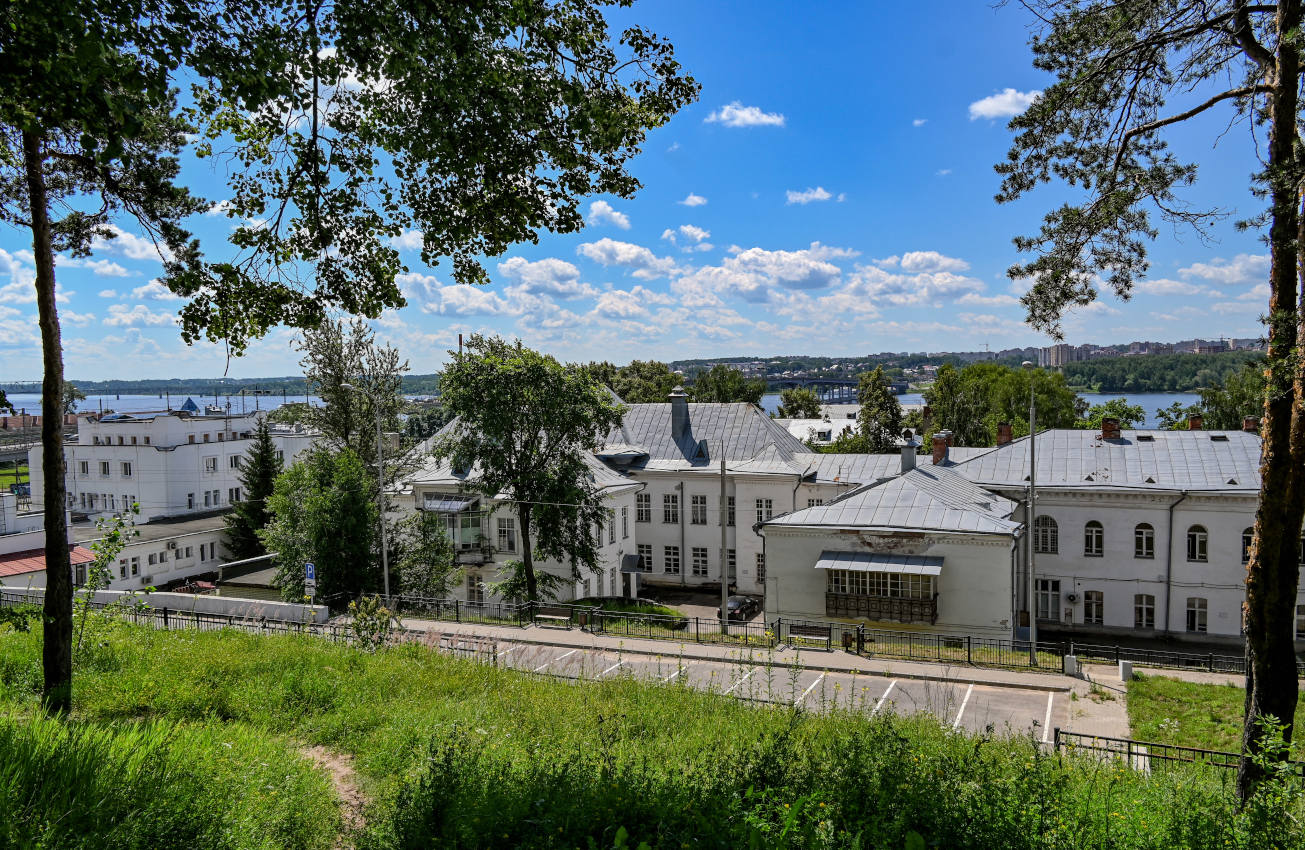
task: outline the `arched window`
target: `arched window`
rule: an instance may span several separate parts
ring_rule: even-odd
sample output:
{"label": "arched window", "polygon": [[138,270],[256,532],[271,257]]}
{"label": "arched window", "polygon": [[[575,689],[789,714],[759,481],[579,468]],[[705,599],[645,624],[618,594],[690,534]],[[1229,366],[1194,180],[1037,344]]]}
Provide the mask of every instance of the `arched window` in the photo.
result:
{"label": "arched window", "polygon": [[1248,527],[1243,530],[1242,537],[1241,562],[1245,564],[1249,563],[1250,557],[1250,552],[1254,539],[1254,527]]}
{"label": "arched window", "polygon": [[1035,552],[1042,554],[1053,554],[1058,553],[1058,526],[1055,520],[1049,516],[1041,515],[1034,520],[1034,542]]}
{"label": "arched window", "polygon": [[1104,553],[1104,533],[1102,524],[1096,520],[1087,522],[1085,526],[1084,555],[1088,557],[1102,557]]}
{"label": "arched window", "polygon": [[1187,533],[1187,561],[1192,562],[1204,563],[1208,561],[1208,534],[1206,529],[1199,525],[1190,526]]}
{"label": "arched window", "polygon": [[1155,555],[1155,532],[1153,526],[1147,523],[1140,523],[1135,528],[1135,558],[1142,559],[1153,559]]}

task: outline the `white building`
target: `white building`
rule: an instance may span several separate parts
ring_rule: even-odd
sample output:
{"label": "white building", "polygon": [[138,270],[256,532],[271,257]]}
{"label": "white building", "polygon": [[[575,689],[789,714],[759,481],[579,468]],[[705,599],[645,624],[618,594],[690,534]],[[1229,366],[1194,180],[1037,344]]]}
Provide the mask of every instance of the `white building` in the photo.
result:
{"label": "white building", "polygon": [[[224,513],[186,519],[164,519],[138,524],[130,530],[123,549],[110,569],[110,578],[104,589],[130,591],[152,587],[162,590],[188,583],[196,579],[216,577],[221,562],[226,560]],[[88,548],[103,535],[93,523],[80,523],[71,531],[77,545]],[[85,582],[85,566],[74,566],[74,581],[78,586]]]}
{"label": "white building", "polygon": [[[43,512],[19,513],[17,506],[17,497],[9,493],[0,492],[0,586],[7,588],[45,587],[45,537]],[[70,557],[75,571],[80,564],[82,571],[93,558],[92,552],[82,547],[70,547]],[[70,531],[68,539],[70,543],[74,540]]]}
{"label": "white building", "polygon": [[[67,495],[70,510],[93,517],[115,514],[139,504],[138,522],[147,522],[155,518],[188,515],[225,508],[240,498],[240,469],[263,411],[228,415],[209,415],[182,410],[165,412],[108,414],[101,418],[92,415],[82,417],[75,442],[65,443]],[[276,427],[272,438],[286,466],[313,445],[314,436],[306,431]],[[44,497],[41,470],[42,447],[38,446],[29,451],[33,501],[39,502]]]}

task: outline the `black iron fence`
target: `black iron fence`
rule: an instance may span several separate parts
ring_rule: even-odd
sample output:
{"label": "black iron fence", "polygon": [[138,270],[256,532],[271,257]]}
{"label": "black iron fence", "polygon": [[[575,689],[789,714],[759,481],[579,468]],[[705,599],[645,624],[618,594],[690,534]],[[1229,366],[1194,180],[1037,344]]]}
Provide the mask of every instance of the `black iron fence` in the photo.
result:
{"label": "black iron fence", "polygon": [[[1082,661],[1100,661],[1117,664],[1121,661],[1130,661],[1136,665],[1167,668],[1204,670],[1208,672],[1245,673],[1245,660],[1243,656],[1131,648],[1114,645],[1098,645],[1073,641],[1068,644],[1068,653],[1075,655]],[[1305,666],[1298,661],[1298,672],[1305,675]]]}
{"label": "black iron fence", "polygon": [[[1199,748],[1063,731],[1058,727],[1054,729],[1053,747],[1055,752],[1078,753],[1089,754],[1099,758],[1119,759],[1133,769],[1146,772],[1182,765],[1195,765],[1236,770],[1240,761],[1240,754]],[[1305,777],[1305,762],[1293,762],[1294,767]]]}

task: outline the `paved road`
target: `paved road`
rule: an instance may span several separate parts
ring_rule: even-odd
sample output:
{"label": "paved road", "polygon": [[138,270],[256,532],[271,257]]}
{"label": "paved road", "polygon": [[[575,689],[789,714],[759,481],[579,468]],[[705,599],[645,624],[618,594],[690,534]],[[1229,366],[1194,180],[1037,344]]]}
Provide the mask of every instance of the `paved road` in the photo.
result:
{"label": "paved road", "polygon": [[816,711],[833,707],[850,708],[872,714],[889,711],[900,713],[927,712],[954,729],[1024,735],[1032,731],[1039,741],[1049,741],[1052,727],[1069,725],[1069,693],[955,682],[943,682],[825,670],[776,667],[750,661],[694,660],[621,653],[608,649],[541,645],[501,641],[494,645],[499,666],[571,680],[594,680],[625,676],[652,682],[680,683],[756,703],[804,707]]}

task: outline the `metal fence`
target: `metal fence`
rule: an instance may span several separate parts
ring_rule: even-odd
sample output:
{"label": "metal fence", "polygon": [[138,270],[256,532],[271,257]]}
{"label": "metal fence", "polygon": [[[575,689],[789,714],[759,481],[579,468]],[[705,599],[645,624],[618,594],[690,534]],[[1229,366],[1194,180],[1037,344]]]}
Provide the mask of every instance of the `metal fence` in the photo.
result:
{"label": "metal fence", "polygon": [[[1149,772],[1181,765],[1195,765],[1237,770],[1241,754],[1213,750],[1064,731],[1057,726],[1054,730],[1053,747],[1055,752],[1079,753],[1090,754],[1099,758],[1120,760],[1135,770]],[[1295,769],[1305,776],[1305,762],[1293,762]]]}
{"label": "metal fence", "polygon": [[[1068,644],[1068,652],[1084,660],[1103,661],[1116,664],[1121,661],[1130,661],[1139,666],[1185,669],[1200,669],[1210,672],[1245,673],[1245,660],[1243,656],[1234,656],[1211,653],[1189,653],[1173,651],[1140,649],[1119,646],[1088,644],[1074,641]],[[1305,673],[1305,666],[1298,661],[1298,673]]]}

